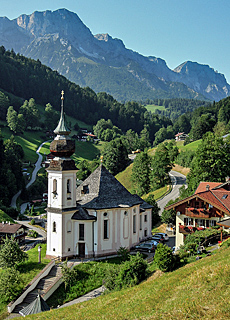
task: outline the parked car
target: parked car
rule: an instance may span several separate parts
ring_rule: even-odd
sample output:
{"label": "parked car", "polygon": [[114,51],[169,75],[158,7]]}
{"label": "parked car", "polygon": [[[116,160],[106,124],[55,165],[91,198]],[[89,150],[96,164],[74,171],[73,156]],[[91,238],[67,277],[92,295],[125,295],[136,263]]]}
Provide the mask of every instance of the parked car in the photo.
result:
{"label": "parked car", "polygon": [[151,240],[153,239],[149,240],[145,243],[150,243],[154,244],[155,247],[157,247],[160,242],[159,242],[155,240]]}
{"label": "parked car", "polygon": [[170,240],[169,239],[168,235],[166,234],[168,233],[157,233],[152,236],[156,236],[161,235],[164,239],[166,241]]}
{"label": "parked car", "polygon": [[149,240],[154,240],[161,243],[164,243],[165,240],[164,239],[162,236],[154,236],[156,235],[152,236]]}
{"label": "parked car", "polygon": [[155,251],[155,247],[153,243],[145,242],[146,243],[141,243],[135,246],[134,245],[134,250],[137,251],[143,251],[147,252],[151,253],[149,252],[153,252]]}

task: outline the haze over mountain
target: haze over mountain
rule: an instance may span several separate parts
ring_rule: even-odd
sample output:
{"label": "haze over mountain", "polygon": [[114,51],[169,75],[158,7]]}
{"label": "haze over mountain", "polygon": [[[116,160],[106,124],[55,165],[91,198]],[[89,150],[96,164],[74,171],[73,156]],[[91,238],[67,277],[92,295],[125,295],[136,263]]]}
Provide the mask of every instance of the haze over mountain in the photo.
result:
{"label": "haze over mountain", "polygon": [[230,94],[230,86],[227,82],[224,75],[219,73],[208,66],[189,61],[183,63],[173,70],[169,69],[165,61],[153,56],[146,57],[126,48],[122,41],[118,39],[113,39],[109,34],[101,34],[93,35],[76,14],[65,9],[60,9],[55,11],[35,12],[30,15],[22,15],[16,19],[10,20],[5,17],[0,18],[0,44],[7,49],[12,49],[16,52],[40,61],[65,76],[70,80],[84,87],[88,86],[97,92],[104,91],[112,95],[118,100],[141,100],[159,98],[191,98],[217,100],[224,98]]}

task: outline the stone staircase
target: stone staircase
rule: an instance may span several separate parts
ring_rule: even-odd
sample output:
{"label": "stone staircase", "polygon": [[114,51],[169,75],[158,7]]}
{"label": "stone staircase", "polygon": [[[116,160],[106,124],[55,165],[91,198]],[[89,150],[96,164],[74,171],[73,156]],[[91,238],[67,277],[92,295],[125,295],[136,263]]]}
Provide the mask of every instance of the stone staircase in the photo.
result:
{"label": "stone staircase", "polygon": [[22,303],[19,304],[14,308],[13,313],[17,313],[36,299],[37,295],[39,294],[42,296],[50,286],[54,283],[57,278],[61,276],[61,267],[57,265],[53,266],[48,275],[40,280],[34,290],[33,290],[27,294]]}

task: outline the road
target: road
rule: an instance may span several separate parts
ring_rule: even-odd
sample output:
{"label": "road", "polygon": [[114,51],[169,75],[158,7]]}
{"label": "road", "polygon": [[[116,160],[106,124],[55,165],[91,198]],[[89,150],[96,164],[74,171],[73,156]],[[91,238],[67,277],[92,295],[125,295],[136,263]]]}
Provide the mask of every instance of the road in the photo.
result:
{"label": "road", "polygon": [[[38,155],[38,159],[36,163],[35,162],[35,167],[32,173],[31,179],[30,180],[26,186],[26,188],[29,188],[36,179],[37,173],[40,169],[41,168],[42,158],[43,158],[41,154],[40,155],[40,151],[41,147],[48,141],[44,141],[39,147],[36,152]],[[18,191],[16,195],[14,195],[11,201],[11,207],[17,208],[16,207],[16,202],[18,197],[21,193],[21,189],[20,191]]]}
{"label": "road", "polygon": [[46,231],[42,230],[41,228],[37,228],[37,227],[30,224],[29,225],[30,221],[29,220],[27,221],[20,221],[19,223],[27,227],[31,230],[31,229],[37,231],[39,235],[38,238],[32,240],[35,240],[33,241],[39,240],[46,239],[47,235]]}
{"label": "road", "polygon": [[167,195],[161,199],[157,201],[158,207],[159,205],[160,209],[159,216],[163,212],[164,208],[169,201],[170,200],[172,199],[173,200],[179,197],[179,189],[182,185],[186,185],[186,176],[178,172],[172,170],[171,172],[170,170],[170,175],[172,182],[173,187],[171,192]]}

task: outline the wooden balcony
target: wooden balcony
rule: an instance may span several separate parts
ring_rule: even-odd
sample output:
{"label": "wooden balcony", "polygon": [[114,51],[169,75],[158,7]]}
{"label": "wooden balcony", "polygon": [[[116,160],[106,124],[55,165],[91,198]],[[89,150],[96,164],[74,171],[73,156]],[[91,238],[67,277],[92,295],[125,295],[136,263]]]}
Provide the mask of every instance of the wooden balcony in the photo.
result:
{"label": "wooden balcony", "polygon": [[189,226],[179,225],[179,233],[185,234],[185,235],[193,233],[198,229],[195,227]]}
{"label": "wooden balcony", "polygon": [[211,212],[209,210],[202,208],[195,208],[189,207],[191,208],[186,208],[185,211],[185,215],[192,218],[205,219],[203,218],[209,219],[211,215]]}

